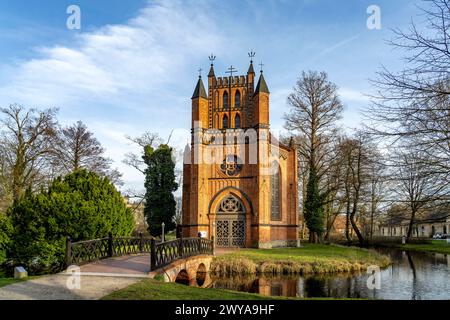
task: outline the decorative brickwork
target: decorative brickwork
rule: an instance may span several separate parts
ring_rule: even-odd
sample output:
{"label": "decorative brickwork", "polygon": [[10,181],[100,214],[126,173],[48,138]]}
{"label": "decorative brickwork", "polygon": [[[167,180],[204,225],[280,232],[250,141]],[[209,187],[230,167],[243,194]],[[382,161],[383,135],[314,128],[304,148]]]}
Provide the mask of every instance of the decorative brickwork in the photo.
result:
{"label": "decorative brickwork", "polygon": [[[192,144],[186,147],[184,158],[182,220],[183,237],[194,237],[201,233],[209,238],[215,235],[216,246],[250,247],[295,246],[298,241],[298,204],[297,163],[296,150],[280,144],[270,133],[269,113],[270,93],[262,72],[256,85],[252,62],[246,76],[216,77],[212,64],[208,77],[208,87],[205,91],[200,76],[192,100]],[[274,178],[271,168],[277,168]],[[231,66],[230,73],[236,72]],[[272,209],[277,211],[272,214]]]}

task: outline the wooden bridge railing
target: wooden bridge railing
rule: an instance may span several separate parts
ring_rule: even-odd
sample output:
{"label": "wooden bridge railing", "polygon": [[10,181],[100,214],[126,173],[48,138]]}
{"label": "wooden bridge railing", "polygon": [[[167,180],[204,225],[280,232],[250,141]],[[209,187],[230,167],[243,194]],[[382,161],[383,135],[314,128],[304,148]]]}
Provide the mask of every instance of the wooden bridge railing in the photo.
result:
{"label": "wooden bridge railing", "polygon": [[75,264],[79,265],[112,257],[133,254],[146,253],[150,253],[150,270],[154,270],[165,266],[177,260],[201,254],[214,254],[214,240],[199,238],[180,238],[173,240],[159,243],[153,238],[146,238],[141,235],[138,237],[114,237],[110,234],[108,237],[86,241],[72,242],[70,238],[67,238],[66,249],[66,267]]}

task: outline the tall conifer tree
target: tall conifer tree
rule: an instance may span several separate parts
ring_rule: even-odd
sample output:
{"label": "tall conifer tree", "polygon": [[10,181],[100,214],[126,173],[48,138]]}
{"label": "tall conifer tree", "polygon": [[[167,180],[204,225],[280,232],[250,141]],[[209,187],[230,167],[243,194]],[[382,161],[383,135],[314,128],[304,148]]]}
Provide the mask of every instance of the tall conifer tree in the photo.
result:
{"label": "tall conifer tree", "polygon": [[177,190],[178,186],[175,179],[175,164],[172,158],[172,148],[165,144],[161,144],[158,148],[154,149],[152,146],[148,145],[144,148],[144,153],[143,160],[147,166],[145,170],[145,187],[146,191],[145,198],[145,206],[144,213],[149,227],[149,231],[152,235],[156,236],[161,234],[161,224],[164,223],[166,232],[175,229],[174,217],[176,213],[176,203],[173,192]]}

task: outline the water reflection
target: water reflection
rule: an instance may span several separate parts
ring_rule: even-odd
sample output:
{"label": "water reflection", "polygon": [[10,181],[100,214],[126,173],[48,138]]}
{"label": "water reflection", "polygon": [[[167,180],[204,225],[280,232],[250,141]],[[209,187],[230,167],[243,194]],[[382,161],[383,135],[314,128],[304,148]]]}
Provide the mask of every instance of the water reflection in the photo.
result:
{"label": "water reflection", "polygon": [[382,249],[383,253],[388,254],[393,262],[391,266],[381,271],[381,288],[372,290],[367,287],[368,274],[364,273],[340,274],[334,275],[283,277],[254,276],[240,277],[214,278],[212,287],[262,294],[268,296],[309,297],[361,298],[378,299],[396,299],[409,300],[432,299],[450,299],[450,255],[438,254],[427,254],[390,249]]}

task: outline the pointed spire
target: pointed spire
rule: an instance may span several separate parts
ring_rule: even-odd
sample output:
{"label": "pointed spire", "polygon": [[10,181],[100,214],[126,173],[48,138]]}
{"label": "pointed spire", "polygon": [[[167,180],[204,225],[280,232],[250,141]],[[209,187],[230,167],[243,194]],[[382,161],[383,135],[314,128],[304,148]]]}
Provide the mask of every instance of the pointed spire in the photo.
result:
{"label": "pointed spire", "polygon": [[208,77],[215,77],[214,68],[213,64],[211,64],[210,69],[208,75]]}
{"label": "pointed spire", "polygon": [[200,97],[203,98],[207,99],[207,96],[205,88],[203,84],[203,82],[201,76],[199,76],[199,79],[195,88],[193,95],[191,99],[195,99]]}
{"label": "pointed spire", "polygon": [[248,54],[248,55],[250,58],[250,64],[247,74],[253,73],[254,75],[255,71],[254,73],[253,62],[253,58],[254,58],[256,54],[252,49]]}
{"label": "pointed spire", "polygon": [[262,70],[261,71],[261,72],[259,80],[255,90],[254,95],[258,94],[259,93],[267,93],[269,94],[270,92],[268,88],[267,84],[264,78]]}
{"label": "pointed spire", "polygon": [[183,163],[186,164],[190,164],[191,162],[191,152],[190,145],[187,143],[184,149],[183,156]]}
{"label": "pointed spire", "polygon": [[250,61],[250,64],[247,74],[254,73],[252,74],[256,73],[254,71],[253,65],[253,61]]}

